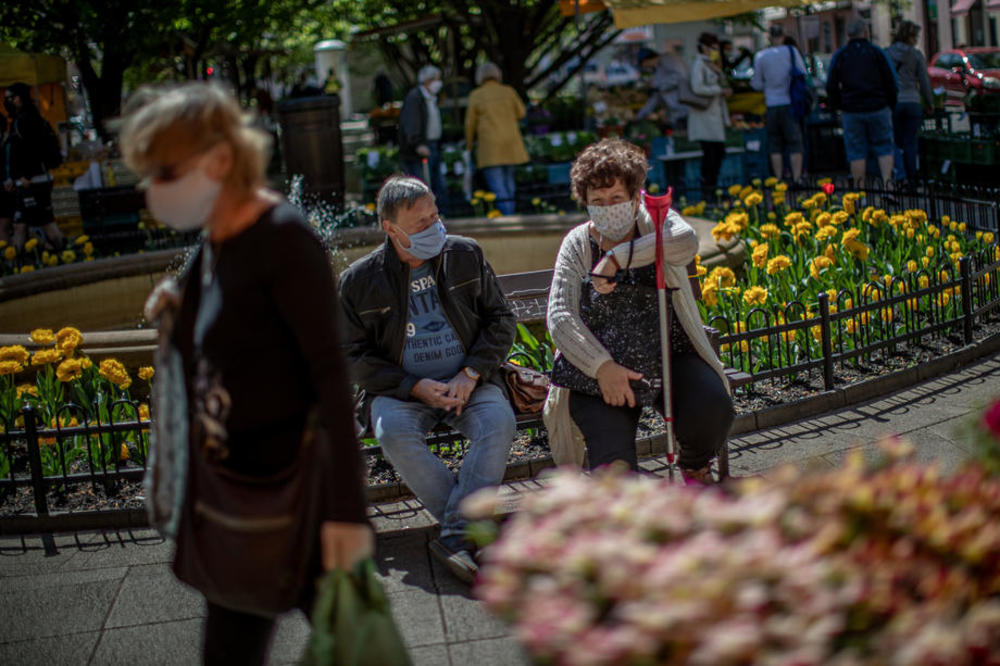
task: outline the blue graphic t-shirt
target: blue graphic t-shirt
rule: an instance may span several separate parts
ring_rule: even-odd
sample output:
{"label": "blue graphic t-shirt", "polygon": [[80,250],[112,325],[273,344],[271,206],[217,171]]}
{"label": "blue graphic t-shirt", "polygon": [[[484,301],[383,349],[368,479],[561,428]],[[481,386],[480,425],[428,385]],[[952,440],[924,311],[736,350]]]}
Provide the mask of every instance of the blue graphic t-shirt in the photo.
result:
{"label": "blue graphic t-shirt", "polygon": [[409,315],[406,332],[407,337],[403,355],[403,368],[412,375],[440,380],[451,380],[463,366],[465,353],[460,340],[447,320],[439,302],[436,282],[428,262],[410,272]]}

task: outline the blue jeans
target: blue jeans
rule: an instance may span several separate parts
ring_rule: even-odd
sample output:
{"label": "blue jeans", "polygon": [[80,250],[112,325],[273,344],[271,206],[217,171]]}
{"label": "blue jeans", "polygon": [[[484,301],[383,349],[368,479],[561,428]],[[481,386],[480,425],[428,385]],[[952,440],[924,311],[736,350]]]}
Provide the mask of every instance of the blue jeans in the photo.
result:
{"label": "blue jeans", "polygon": [[894,111],[893,125],[895,137],[895,143],[898,150],[902,152],[902,163],[905,169],[905,178],[912,183],[917,177],[918,134],[923,116],[921,104],[917,102],[899,102]]}
{"label": "blue jeans", "polygon": [[447,215],[448,209],[448,201],[447,184],[441,169],[442,164],[439,141],[431,141],[427,142],[430,154],[427,158],[428,175],[431,182],[426,181],[422,160],[402,160],[402,166],[405,174],[426,182],[433,192],[435,196],[435,202],[441,215]]}
{"label": "blue jeans", "polygon": [[[460,503],[467,496],[479,489],[500,484],[503,478],[508,454],[515,432],[515,416],[504,392],[496,385],[486,384],[475,389],[460,415],[431,407],[419,401],[404,401],[386,396],[378,396],[372,401],[371,414],[375,435],[385,454],[404,481],[441,525],[441,537],[464,533],[466,522],[460,512]],[[441,421],[454,428],[471,442],[457,477],[428,447],[425,441],[426,434]]]}
{"label": "blue jeans", "polygon": [[852,162],[866,159],[871,152],[876,158],[894,154],[892,114],[888,106],[880,110],[871,112],[843,112],[842,119],[847,161]]}
{"label": "blue jeans", "polygon": [[503,215],[510,215],[514,213],[515,207],[515,190],[514,165],[501,165],[497,166],[485,167],[481,169],[489,190],[495,193],[497,197],[496,202],[497,207]]}

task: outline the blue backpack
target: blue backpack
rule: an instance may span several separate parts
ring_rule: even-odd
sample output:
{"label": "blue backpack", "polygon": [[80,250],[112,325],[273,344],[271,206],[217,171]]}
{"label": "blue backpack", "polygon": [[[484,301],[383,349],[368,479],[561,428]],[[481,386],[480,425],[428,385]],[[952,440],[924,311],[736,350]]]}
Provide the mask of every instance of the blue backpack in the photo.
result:
{"label": "blue backpack", "polygon": [[810,113],[813,103],[813,93],[805,73],[797,67],[795,59],[795,50],[793,46],[788,45],[791,63],[789,90],[791,110],[795,118],[800,120],[804,118]]}

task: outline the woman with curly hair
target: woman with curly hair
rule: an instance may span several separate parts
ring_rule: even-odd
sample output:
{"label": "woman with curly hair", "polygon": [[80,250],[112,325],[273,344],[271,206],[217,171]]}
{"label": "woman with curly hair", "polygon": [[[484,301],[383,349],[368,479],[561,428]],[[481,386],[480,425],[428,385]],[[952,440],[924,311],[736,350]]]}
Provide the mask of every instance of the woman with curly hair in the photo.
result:
{"label": "woman with curly hair", "polygon": [[695,232],[675,210],[668,213],[662,241],[671,313],[671,377],[667,387],[662,383],[655,272],[656,240],[652,221],[639,198],[648,165],[640,149],[619,139],[605,139],[586,148],[575,161],[570,172],[572,195],[587,210],[590,220],[569,231],[558,252],[548,303],[547,326],[558,351],[545,415],[553,451],[559,461],[582,462],[584,450],[576,442],[574,425],[582,437],[590,469],[619,460],[638,470],[635,437],[643,405],[662,409],[664,389],[671,393],[682,475],[687,483],[711,483],[710,461],[725,444],[734,414],[724,370],[704,331],[686,269],[699,249]]}

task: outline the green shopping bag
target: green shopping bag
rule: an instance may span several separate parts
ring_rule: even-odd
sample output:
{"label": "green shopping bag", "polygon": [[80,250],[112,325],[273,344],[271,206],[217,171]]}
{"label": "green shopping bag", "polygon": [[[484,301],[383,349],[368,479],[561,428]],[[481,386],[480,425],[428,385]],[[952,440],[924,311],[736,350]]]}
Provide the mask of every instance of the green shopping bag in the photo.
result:
{"label": "green shopping bag", "polygon": [[320,584],[312,618],[312,631],[303,662],[306,666],[411,666],[411,661],[391,614],[385,593],[375,574],[375,562],[369,557],[357,565],[354,571],[338,569],[327,572]]}

